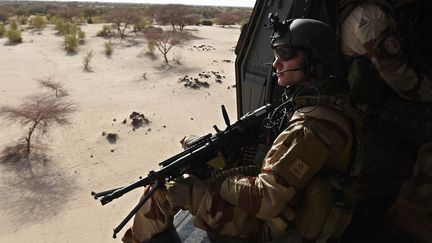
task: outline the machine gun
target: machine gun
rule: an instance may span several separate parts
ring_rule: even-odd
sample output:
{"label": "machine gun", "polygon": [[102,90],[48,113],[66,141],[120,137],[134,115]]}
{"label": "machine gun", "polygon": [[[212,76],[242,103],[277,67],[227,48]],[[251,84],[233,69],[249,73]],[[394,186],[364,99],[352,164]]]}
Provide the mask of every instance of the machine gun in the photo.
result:
{"label": "machine gun", "polygon": [[223,131],[219,130],[216,125],[213,126],[216,132],[214,135],[210,134],[200,137],[190,142],[186,150],[158,164],[163,168],[156,171],[150,171],[147,176],[129,185],[101,192],[91,192],[92,196],[96,199],[100,199],[101,204],[104,205],[134,189],[150,185],[151,189],[140,201],[119,225],[114,229],[113,238],[116,238],[116,235],[146,202],[152,195],[157,190],[163,187],[166,181],[174,180],[181,177],[185,174],[191,174],[203,180],[210,179],[214,171],[224,168],[226,165],[218,165],[214,163],[217,158],[223,157],[230,151],[247,145],[255,141],[257,136],[262,131],[264,119],[273,111],[272,106],[269,104],[246,114],[231,126],[228,115],[224,106],[222,106],[222,111],[225,122],[227,126]]}

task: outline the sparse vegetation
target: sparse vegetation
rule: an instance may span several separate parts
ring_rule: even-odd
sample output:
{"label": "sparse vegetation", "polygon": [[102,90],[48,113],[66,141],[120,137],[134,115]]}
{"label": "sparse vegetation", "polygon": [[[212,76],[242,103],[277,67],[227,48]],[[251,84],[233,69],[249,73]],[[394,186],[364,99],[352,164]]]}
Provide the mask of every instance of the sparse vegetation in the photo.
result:
{"label": "sparse vegetation", "polygon": [[212,26],[213,24],[213,22],[212,21],[208,19],[205,19],[201,21],[201,25],[206,26]]}
{"label": "sparse vegetation", "polygon": [[154,55],[155,53],[156,44],[154,40],[149,40],[147,43],[147,49],[148,49],[146,53],[148,55]]}
{"label": "sparse vegetation", "polygon": [[109,41],[104,43],[105,53],[107,56],[111,56],[113,52],[113,48],[112,43],[113,42]]}
{"label": "sparse vegetation", "polygon": [[37,29],[41,29],[41,28],[45,27],[46,23],[45,25],[45,18],[43,16],[37,15],[39,16],[33,16],[30,20],[30,26],[31,26]]}
{"label": "sparse vegetation", "polygon": [[17,29],[9,29],[6,33],[6,35],[9,41],[9,43],[20,43],[22,42],[21,31]]}
{"label": "sparse vegetation", "polygon": [[82,31],[79,27],[78,32],[78,39],[80,43],[83,43],[85,39],[86,35],[84,31]]}
{"label": "sparse vegetation", "polygon": [[91,50],[87,52],[83,59],[83,64],[85,72],[86,71],[91,71],[91,68],[90,63],[92,59],[94,56],[93,50]]}
{"label": "sparse vegetation", "polygon": [[76,51],[76,49],[78,45],[78,40],[75,33],[73,34],[68,34],[64,35],[64,47],[66,51],[71,53]]}
{"label": "sparse vegetation", "polygon": [[108,25],[103,25],[102,30],[98,31],[96,35],[96,36],[101,37],[108,37],[112,36],[112,34],[111,27]]}
{"label": "sparse vegetation", "polygon": [[201,16],[193,13],[193,9],[189,6],[177,4],[170,4],[166,5],[162,5],[156,9],[155,14],[155,19],[159,24],[166,25],[170,24],[175,32],[177,26],[181,32],[186,25],[195,25],[197,20],[201,18]]}
{"label": "sparse vegetation", "polygon": [[222,25],[222,27],[233,25],[239,20],[237,15],[235,13],[229,12],[220,12],[216,17],[216,22],[218,25]]}
{"label": "sparse vegetation", "polygon": [[36,131],[46,131],[54,124],[64,125],[68,123],[67,115],[68,115],[76,110],[71,103],[65,100],[56,98],[51,98],[44,95],[37,95],[27,98],[19,107],[14,107],[6,106],[0,107],[0,116],[12,122],[17,122],[29,129],[24,138],[26,146],[25,147],[25,156],[29,161],[32,146],[33,136]]}
{"label": "sparse vegetation", "polygon": [[16,20],[14,19],[13,18],[10,22],[10,28],[9,26],[10,30],[18,30],[18,24]]}
{"label": "sparse vegetation", "polygon": [[135,25],[141,21],[141,18],[138,12],[134,11],[130,9],[122,8],[115,8],[106,14],[105,17],[106,20],[112,23],[112,24],[117,30],[117,35],[123,40],[126,36],[125,32],[128,27],[135,24]]}
{"label": "sparse vegetation", "polygon": [[52,79],[54,78],[50,77],[49,78],[40,80],[38,80],[41,87],[50,89],[51,90],[55,92],[55,98],[67,96],[68,94],[61,83],[55,82]]}
{"label": "sparse vegetation", "polygon": [[21,16],[23,15],[19,16],[18,17],[18,21],[20,25],[26,25],[28,22],[28,17],[26,16]]}
{"label": "sparse vegetation", "polygon": [[182,44],[187,40],[186,35],[180,33],[175,31],[165,31],[161,32],[157,31],[149,31],[146,35],[150,43],[151,42],[155,44],[155,45],[162,54],[164,56],[165,62],[167,65],[169,62],[167,56],[169,52],[174,46],[178,46]]}
{"label": "sparse vegetation", "polygon": [[80,27],[77,27],[76,24],[67,23],[61,27],[65,27],[60,31],[63,32],[64,40],[64,46],[66,51],[69,52],[75,52],[78,45],[78,43],[83,43],[84,41],[85,36],[85,32],[80,29]]}
{"label": "sparse vegetation", "polygon": [[6,30],[3,24],[0,24],[0,37],[1,39],[4,35],[6,31]]}

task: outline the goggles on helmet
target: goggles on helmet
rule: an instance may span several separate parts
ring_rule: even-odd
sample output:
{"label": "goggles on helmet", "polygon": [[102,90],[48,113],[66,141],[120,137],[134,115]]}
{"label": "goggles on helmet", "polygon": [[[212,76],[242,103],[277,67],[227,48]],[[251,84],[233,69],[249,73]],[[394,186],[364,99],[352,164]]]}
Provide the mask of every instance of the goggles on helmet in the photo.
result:
{"label": "goggles on helmet", "polygon": [[296,57],[298,53],[298,51],[294,48],[284,47],[274,48],[274,53],[275,57],[279,57],[282,61],[288,61]]}

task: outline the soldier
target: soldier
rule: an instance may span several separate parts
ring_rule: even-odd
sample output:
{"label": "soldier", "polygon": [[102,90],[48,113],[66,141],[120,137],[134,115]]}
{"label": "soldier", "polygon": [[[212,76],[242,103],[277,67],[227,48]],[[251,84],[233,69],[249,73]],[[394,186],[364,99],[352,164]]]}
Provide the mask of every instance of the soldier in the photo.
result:
{"label": "soldier", "polygon": [[[410,175],[416,160],[418,148],[424,143],[430,141],[432,133],[432,118],[428,113],[428,106],[426,102],[432,101],[431,51],[425,35],[429,22],[422,11],[428,14],[429,8],[422,9],[418,7],[429,1],[397,0],[377,0],[373,1],[351,0],[339,0],[338,19],[340,46],[348,67],[348,80],[350,84],[350,96],[362,107],[365,112],[366,133],[368,148],[362,152],[362,159],[364,168],[365,194],[364,200],[359,204],[359,211],[368,211],[360,215],[371,215],[365,218],[360,217],[355,220],[361,228],[361,232],[367,231],[374,235],[384,232],[378,225],[382,224],[387,210],[397,197],[402,184]],[[365,235],[364,239],[356,232],[353,237],[360,242],[371,239]],[[409,20],[403,18],[412,16]],[[395,242],[388,239],[384,241]]]}
{"label": "soldier", "polygon": [[[173,216],[178,209],[188,209],[195,217],[194,225],[207,231],[211,242],[302,242],[306,239],[324,242],[328,239],[338,237],[349,223],[355,199],[348,196],[348,188],[345,179],[349,170],[348,165],[353,157],[354,129],[353,124],[357,124],[356,110],[350,106],[349,101],[341,93],[346,92],[346,83],[332,76],[334,66],[339,64],[335,39],[330,28],[320,21],[308,19],[296,19],[274,23],[275,29],[271,43],[275,57],[274,65],[278,84],[286,88],[283,102],[266,121],[266,126],[275,128],[278,134],[262,163],[260,173],[255,176],[236,175],[227,177],[220,183],[209,186],[193,177],[185,183],[174,182],[166,186],[166,190],[156,192],[152,197],[135,216],[134,223],[123,238],[123,242],[174,242],[180,240],[172,225]],[[280,125],[280,121],[285,122],[285,126]]]}
{"label": "soldier", "polygon": [[[351,84],[355,92],[367,92],[368,95],[361,93],[353,95],[363,95],[369,97],[369,102],[376,104],[377,100],[372,100],[370,96],[386,98],[385,87],[390,88],[395,94],[403,99],[413,101],[432,101],[432,91],[431,60],[427,60],[430,56],[422,59],[418,59],[430,50],[426,48],[429,43],[422,43],[413,36],[423,37],[414,31],[405,21],[396,15],[397,7],[405,6],[409,3],[414,4],[412,0],[408,1],[397,0],[387,1],[375,1],[341,0],[339,4],[340,18],[339,16],[340,30],[341,50],[344,55],[349,58],[352,64],[349,71]],[[362,58],[370,61],[376,70],[367,70],[368,66],[362,63]],[[361,76],[357,73],[362,67],[368,73]],[[378,74],[377,78],[372,75],[368,80],[366,75]],[[372,87],[375,91],[376,95],[370,93]],[[417,49],[425,46],[424,50]],[[365,85],[365,80],[370,82]]]}

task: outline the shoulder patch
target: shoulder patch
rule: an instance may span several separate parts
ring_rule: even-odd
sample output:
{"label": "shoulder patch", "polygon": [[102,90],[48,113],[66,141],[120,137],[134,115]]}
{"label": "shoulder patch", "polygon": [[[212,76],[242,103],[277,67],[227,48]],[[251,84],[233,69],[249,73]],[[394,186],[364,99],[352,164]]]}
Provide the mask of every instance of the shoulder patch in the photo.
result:
{"label": "shoulder patch", "polygon": [[300,179],[305,175],[309,168],[309,166],[299,159],[296,159],[291,165],[289,169],[289,171],[299,179]]}

